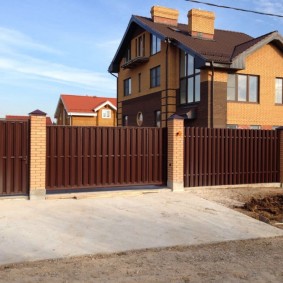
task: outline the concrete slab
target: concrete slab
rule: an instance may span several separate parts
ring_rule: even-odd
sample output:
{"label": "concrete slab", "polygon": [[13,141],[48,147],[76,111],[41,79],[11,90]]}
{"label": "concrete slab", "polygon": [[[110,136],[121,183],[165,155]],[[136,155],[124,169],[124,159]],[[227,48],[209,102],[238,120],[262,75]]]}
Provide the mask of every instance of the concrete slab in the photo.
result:
{"label": "concrete slab", "polygon": [[189,245],[266,237],[283,236],[283,231],[212,202],[207,201],[188,192],[173,193],[169,192],[128,196],[122,196],[111,198],[69,199],[38,201],[16,200],[6,200],[0,201],[0,264],[82,255],[100,253],[109,253],[129,250],[180,245]]}

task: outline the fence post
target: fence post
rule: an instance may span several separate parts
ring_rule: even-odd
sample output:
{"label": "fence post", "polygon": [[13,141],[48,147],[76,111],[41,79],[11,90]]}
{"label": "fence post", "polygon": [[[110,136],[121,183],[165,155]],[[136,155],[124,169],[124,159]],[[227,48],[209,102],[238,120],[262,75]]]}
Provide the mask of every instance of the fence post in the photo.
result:
{"label": "fence post", "polygon": [[45,199],[46,193],[46,178],[45,180],[46,172],[46,113],[39,110],[29,113],[30,119],[30,189],[29,196],[30,200],[40,200]]}
{"label": "fence post", "polygon": [[279,143],[279,176],[280,180],[279,181],[281,185],[282,188],[283,182],[283,127],[280,127],[276,129],[277,133],[278,133]]}
{"label": "fence post", "polygon": [[184,119],[175,114],[168,118],[168,161],[168,165],[167,184],[168,188],[172,189],[172,191],[184,191]]}

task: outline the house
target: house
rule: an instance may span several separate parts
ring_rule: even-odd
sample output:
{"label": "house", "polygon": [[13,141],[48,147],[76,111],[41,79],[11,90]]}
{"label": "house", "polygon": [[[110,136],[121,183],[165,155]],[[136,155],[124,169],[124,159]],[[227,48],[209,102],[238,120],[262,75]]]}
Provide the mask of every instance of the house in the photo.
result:
{"label": "house", "polygon": [[[8,121],[28,121],[30,118],[30,116],[26,116],[12,115],[6,115],[5,120]],[[53,124],[51,119],[50,117],[46,117],[46,125],[49,126]]]}
{"label": "house", "polygon": [[85,126],[116,126],[116,114],[117,110],[116,105],[116,98],[112,98],[91,96],[72,95],[62,94],[60,98],[56,109],[55,116],[58,125]]}
{"label": "house", "polygon": [[225,128],[239,128],[270,129],[283,124],[283,37],[276,31],[254,38],[244,33],[215,29],[215,16],[213,12],[193,9],[188,12],[188,24],[178,23],[179,12],[173,9],[157,6],[151,8],[151,17],[132,16],[120,45],[109,67],[108,71],[113,74],[118,74],[117,90],[118,108],[118,125],[141,126],[166,126],[168,117],[175,113],[184,117],[186,126]]}

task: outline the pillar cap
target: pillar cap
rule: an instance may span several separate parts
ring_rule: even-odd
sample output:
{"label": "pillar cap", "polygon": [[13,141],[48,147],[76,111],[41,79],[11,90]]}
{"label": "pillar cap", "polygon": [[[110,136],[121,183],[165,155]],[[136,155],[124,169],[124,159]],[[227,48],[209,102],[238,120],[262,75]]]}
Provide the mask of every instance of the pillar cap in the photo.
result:
{"label": "pillar cap", "polygon": [[38,109],[34,111],[30,113],[29,112],[29,116],[45,116],[48,114]]}
{"label": "pillar cap", "polygon": [[283,126],[281,126],[277,128],[275,129],[281,131],[283,130]]}
{"label": "pillar cap", "polygon": [[168,119],[168,121],[171,120],[176,120],[174,119],[180,120],[184,120],[184,117],[182,117],[176,114],[171,115]]}

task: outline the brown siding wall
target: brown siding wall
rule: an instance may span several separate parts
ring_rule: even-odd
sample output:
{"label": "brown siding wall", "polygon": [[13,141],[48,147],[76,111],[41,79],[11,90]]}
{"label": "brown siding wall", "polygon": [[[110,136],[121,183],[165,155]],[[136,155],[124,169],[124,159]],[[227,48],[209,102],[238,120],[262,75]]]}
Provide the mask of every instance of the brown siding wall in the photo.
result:
{"label": "brown siding wall", "polygon": [[123,115],[128,115],[128,126],[137,126],[137,122],[136,121],[138,112],[142,112],[144,121],[142,125],[142,126],[149,127],[154,127],[155,125],[155,111],[161,109],[161,94],[159,91],[158,93],[150,94],[142,97],[138,97],[133,99],[122,102],[123,111]]}

